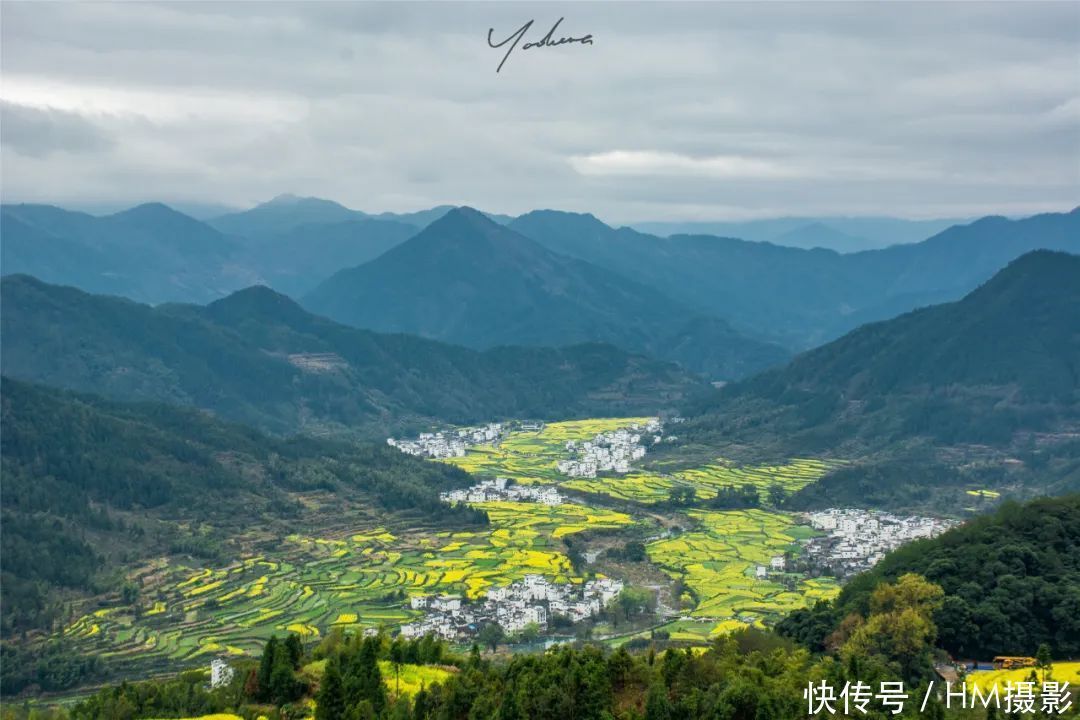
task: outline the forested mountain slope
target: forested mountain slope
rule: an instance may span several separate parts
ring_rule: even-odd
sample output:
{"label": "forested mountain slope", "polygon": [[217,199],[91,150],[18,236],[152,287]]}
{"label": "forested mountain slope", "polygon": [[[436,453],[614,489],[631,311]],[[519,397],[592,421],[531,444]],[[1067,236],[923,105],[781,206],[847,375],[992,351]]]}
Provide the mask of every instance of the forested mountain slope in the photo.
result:
{"label": "forested mountain slope", "polygon": [[69,287],[53,286],[25,276],[6,276],[2,282],[3,372],[11,377],[129,400],[149,400],[204,408],[222,417],[277,432],[301,430],[385,437],[392,429],[424,427],[435,421],[465,423],[517,417],[536,418],[653,413],[703,384],[672,365],[596,344],[555,349],[502,347],[483,352],[409,336],[380,334],[351,328],[308,313],[286,297],[262,287],[250,288],[206,306],[166,305],[153,308],[120,298],[91,295]]}
{"label": "forested mountain slope", "polygon": [[693,311],[652,288],[626,279],[607,269],[555,253],[471,209],[454,209],[412,238],[365,265],[339,272],[302,300],[312,311],[353,326],[391,332],[406,332],[480,348],[504,345],[564,345],[588,341],[601,341],[678,363],[713,380],[741,377],[784,360],[788,354],[779,347],[736,333],[721,317]]}

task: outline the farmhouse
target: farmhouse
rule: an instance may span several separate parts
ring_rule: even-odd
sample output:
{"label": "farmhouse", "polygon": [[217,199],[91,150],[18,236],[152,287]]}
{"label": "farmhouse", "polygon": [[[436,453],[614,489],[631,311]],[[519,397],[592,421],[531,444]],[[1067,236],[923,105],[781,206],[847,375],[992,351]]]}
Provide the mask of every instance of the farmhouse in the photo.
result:
{"label": "farmhouse", "polygon": [[400,627],[402,635],[407,638],[421,637],[428,634],[433,634],[448,640],[467,638],[489,623],[498,623],[506,633],[519,633],[532,624],[544,630],[553,615],[561,615],[577,622],[596,615],[622,592],[623,583],[609,578],[602,578],[579,584],[556,584],[539,575],[529,574],[521,580],[506,586],[489,590],[483,603],[477,604],[463,604],[458,596],[426,597],[413,597],[409,607],[428,611],[423,619]]}
{"label": "farmhouse", "polygon": [[234,676],[234,669],[224,660],[220,658],[216,658],[211,661],[210,667],[211,673],[210,686],[214,689],[222,687],[229,684],[232,680]]}
{"label": "farmhouse", "polygon": [[598,434],[590,441],[579,442],[573,440],[566,442],[565,449],[572,457],[558,463],[557,468],[560,473],[571,477],[594,478],[601,472],[612,472],[624,474],[631,470],[631,462],[642,459],[646,453],[639,430],[643,429],[656,433],[661,432],[661,426],[658,419],[652,419],[643,427],[635,423],[629,427]]}
{"label": "farmhouse", "polygon": [[956,525],[955,521],[919,516],[899,516],[884,512],[855,509],[833,509],[808,514],[806,518],[811,526],[826,533],[824,537],[811,539],[806,544],[805,558],[814,566],[829,569],[841,579],[873,567],[888,551],[916,539],[934,537]]}
{"label": "farmhouse", "polygon": [[564,498],[555,487],[535,486],[522,486],[513,484],[508,478],[498,477],[494,479],[486,479],[471,487],[464,489],[442,492],[439,497],[443,502],[454,503],[478,503],[503,501],[516,502],[534,502],[554,506],[564,503]]}

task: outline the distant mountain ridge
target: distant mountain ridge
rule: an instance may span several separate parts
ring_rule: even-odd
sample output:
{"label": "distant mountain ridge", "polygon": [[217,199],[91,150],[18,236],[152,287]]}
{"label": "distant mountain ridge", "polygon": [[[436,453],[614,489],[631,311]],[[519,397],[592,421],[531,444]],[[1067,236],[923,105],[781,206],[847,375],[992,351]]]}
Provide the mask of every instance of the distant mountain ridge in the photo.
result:
{"label": "distant mountain ridge", "polygon": [[[720,327],[701,343],[724,346],[740,333],[798,350],[824,343],[864,323],[891,317],[921,306],[958,299],[1023,252],[1040,248],[1080,252],[1080,215],[1076,210],[1015,220],[991,217],[949,228],[922,242],[847,254],[707,235],[654,236],[629,228],[611,228],[590,215],[535,210],[520,217],[487,216],[553,251],[613,272],[667,297],[693,316],[723,318],[735,331]],[[328,200],[280,196],[253,209],[200,222],[157,202],[101,217],[45,205],[5,205],[0,208],[0,264],[5,274],[22,273],[95,292],[120,295],[144,302],[208,302],[253,284],[265,284],[299,298],[340,270],[363,264],[404,242],[451,209],[445,205],[414,213],[369,215]],[[838,227],[861,233],[874,219],[850,218],[835,227],[805,217],[753,222],[772,231],[774,242],[788,242],[784,234],[835,236]],[[738,376],[742,369],[714,374],[724,364],[700,365],[700,354],[688,347],[688,356],[675,358],[716,377]],[[687,338],[679,328],[670,328],[672,334]]]}
{"label": "distant mountain ridge", "polygon": [[386,335],[347,327],[310,314],[288,298],[264,287],[249,288],[206,306],[164,305],[154,308],[124,299],[88,294],[73,288],[50,285],[26,276],[6,276],[0,283],[2,299],[3,373],[14,378],[82,391],[96,392],[115,399],[153,401],[198,407],[270,431],[382,435],[395,428],[421,429],[435,422],[466,423],[513,417],[536,418],[654,413],[701,387],[701,383],[674,366],[594,343],[558,349],[508,347],[482,352],[405,335]]}
{"label": "distant mountain ridge", "polygon": [[613,229],[590,215],[535,210],[516,219],[510,227],[553,250],[600,265],[655,288],[692,307],[728,318],[741,330],[755,329],[792,348],[807,348],[832,339],[864,323],[885,319],[921,306],[958,299],[1024,252],[1040,249],[1080,252],[1080,207],[1068,213],[1049,213],[1019,220],[987,217],[968,225],[952,227],[922,242],[844,255],[826,249],[809,250],[703,235],[678,235],[663,239],[628,228]]}
{"label": "distant mountain ridge", "polygon": [[[302,225],[333,224],[366,219],[394,222],[412,226],[417,232],[455,208],[450,205],[440,205],[426,210],[398,213],[391,212],[369,213],[348,208],[338,202],[312,197],[300,197],[289,194],[283,194],[247,210],[232,212],[209,219],[208,223],[223,232],[253,239],[285,234]],[[513,219],[509,216],[485,213],[490,219],[504,225]]]}
{"label": "distant mountain ridge", "polygon": [[103,218],[45,205],[4,205],[0,211],[3,274],[25,273],[49,282],[72,285],[88,291],[120,295],[142,302],[208,302],[259,282],[299,296],[341,268],[365,262],[415,234],[416,227],[404,223],[375,219],[322,200],[312,203],[269,204],[255,219],[255,226],[274,230],[271,234],[250,238],[230,233],[230,227],[248,227],[243,223],[221,222],[222,231],[159,203],[148,203]]}
{"label": "distant mountain ridge", "polygon": [[679,363],[712,379],[740,377],[786,359],[785,350],[735,333],[723,320],[692,311],[654,289],[626,279],[606,269],[552,252],[523,236],[493,222],[475,210],[462,208],[453,210],[404,243],[364,265],[339,272],[303,298],[303,304],[312,311],[350,325],[390,332],[406,332],[480,348],[509,344],[557,346],[597,340]]}
{"label": "distant mountain ridge", "polygon": [[209,226],[159,203],[149,203],[112,215],[98,217],[45,205],[5,205],[0,208],[1,233],[0,262],[5,274],[24,272],[43,276],[54,282],[74,284],[93,292],[114,294],[154,301],[209,301],[253,280],[249,270],[230,263],[228,259],[240,250],[237,242]]}
{"label": "distant mountain ridge", "polygon": [[724,237],[735,237],[754,242],[766,242],[804,249],[823,248],[841,252],[853,252],[919,242],[954,225],[971,222],[970,218],[911,220],[888,217],[827,217],[785,217],[740,221],[656,222],[631,222],[630,226],[639,231],[665,237],[676,235],[710,235]]}

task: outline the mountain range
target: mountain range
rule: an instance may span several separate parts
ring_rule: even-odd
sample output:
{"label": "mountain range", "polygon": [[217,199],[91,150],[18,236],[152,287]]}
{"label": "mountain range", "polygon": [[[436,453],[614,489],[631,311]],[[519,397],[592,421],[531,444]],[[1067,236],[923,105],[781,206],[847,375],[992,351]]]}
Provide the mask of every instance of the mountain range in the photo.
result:
{"label": "mountain range", "polygon": [[762,334],[793,349],[805,349],[835,338],[864,323],[888,318],[918,307],[958,299],[1024,252],[1040,249],[1080,252],[1080,207],[1068,213],[1051,213],[1018,220],[988,217],[967,225],[953,226],[922,242],[848,254],[819,249],[808,250],[704,235],[678,235],[663,239],[628,228],[613,229],[590,215],[538,210],[515,219],[509,227],[553,250],[602,266],[656,289],[693,308],[729,319],[737,330]]}
{"label": "mountain range", "polygon": [[152,307],[121,298],[95,295],[17,275],[0,280],[2,299],[3,373],[11,377],[126,400],[154,401],[193,406],[274,432],[306,431],[382,435],[389,429],[424,426],[433,421],[464,423],[516,417],[539,418],[655,412],[701,387],[701,383],[673,365],[593,342],[560,349],[504,347],[482,352],[406,335],[387,335],[348,327],[308,313],[287,297],[264,287],[248,288],[205,306],[168,304]]}
{"label": "mountain range", "polygon": [[[455,207],[450,205],[441,205],[426,210],[404,213],[383,212],[374,214],[348,208],[336,202],[314,197],[300,197],[285,193],[248,210],[227,213],[207,220],[209,224],[224,233],[254,239],[267,238],[287,233],[302,225],[327,225],[360,220],[372,220],[392,222],[410,226],[414,233],[440,218]],[[502,224],[510,222],[514,218],[504,215],[485,213],[489,219]]]}
{"label": "mountain range", "polygon": [[694,312],[650,287],[636,283],[603,268],[553,252],[467,207],[446,214],[409,240],[365,265],[338,272],[301,300],[307,309],[347,324],[389,332],[405,332],[480,348],[508,345],[562,345],[598,340],[675,362],[713,379],[741,377],[787,359],[784,349],[740,335],[721,319]]}
{"label": "mountain range", "polygon": [[[476,229],[494,272],[469,256],[454,260],[453,273],[429,269],[423,292],[430,307],[394,288],[415,287],[414,277],[430,257],[453,258],[464,252],[460,243],[437,247],[450,206],[403,214],[367,214],[327,200],[281,196],[248,211],[224,214],[203,223],[156,202],[100,217],[44,205],[4,205],[0,214],[0,263],[5,274],[24,273],[51,282],[147,302],[210,302],[253,284],[265,284],[347,322],[373,328],[405,330],[482,347],[508,343],[535,345],[601,339],[679,362],[713,380],[738,379],[803,350],[837,338],[855,327],[924,306],[958,299],[1024,252],[1040,248],[1080,252],[1080,211],[1044,214],[1018,220],[993,217],[950,227],[923,241],[846,254],[709,235],[654,236],[629,228],[613,228],[588,215],[539,210],[514,218],[484,213],[490,224],[508,232]],[[768,227],[778,243],[786,233],[862,232],[890,225],[856,217],[846,224],[795,218],[737,226],[757,237]],[[364,278],[385,270],[391,273],[368,284],[381,290],[348,288],[347,277]],[[492,291],[501,295],[492,307],[451,308],[448,304],[469,296],[489,305]],[[404,268],[399,259],[414,251],[402,246],[418,235],[418,268]],[[908,239],[936,224],[906,223],[907,235],[882,231],[884,236]],[[528,316],[523,305],[540,301],[551,322]],[[393,296],[399,300],[392,313],[380,312]],[[535,242],[526,254],[521,235]],[[512,286],[517,296],[501,296]],[[359,308],[349,298],[365,299]]]}
{"label": "mountain range", "polygon": [[805,249],[822,248],[844,253],[919,242],[954,225],[968,223],[970,219],[948,219],[910,220],[887,217],[784,217],[741,221],[648,222],[632,223],[631,227],[642,232],[667,237],[674,235],[710,235],[724,237],[735,237],[754,242],[763,242]]}
{"label": "mountain range", "polygon": [[1020,257],[960,301],[919,309],[890,320],[868,324],[835,341],[797,356],[791,363],[703,396],[689,410],[685,435],[708,447],[735,447],[750,441],[779,454],[828,453],[849,457],[885,459],[888,470],[862,467],[836,473],[804,491],[804,499],[826,503],[887,504],[891,486],[897,483],[926,487],[955,485],[963,467],[993,483],[1035,481],[1044,491],[1080,488],[1080,256],[1038,250]]}
{"label": "mountain range", "polygon": [[236,239],[224,236],[210,226],[154,202],[111,215],[100,217],[46,205],[4,205],[0,211],[0,263],[5,274],[29,273],[49,281],[76,285],[88,291],[113,294],[154,302],[179,301],[209,302],[236,288],[248,285],[257,277],[247,268],[230,260],[242,249]]}

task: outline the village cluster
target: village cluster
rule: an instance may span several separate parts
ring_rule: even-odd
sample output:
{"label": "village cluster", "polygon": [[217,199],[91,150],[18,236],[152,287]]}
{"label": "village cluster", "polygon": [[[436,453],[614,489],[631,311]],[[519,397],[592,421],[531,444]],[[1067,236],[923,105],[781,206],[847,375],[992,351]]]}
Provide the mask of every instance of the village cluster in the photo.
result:
{"label": "village cluster", "polygon": [[833,509],[807,513],[808,524],[827,535],[806,541],[803,559],[819,569],[828,569],[839,578],[845,578],[871,568],[888,552],[912,540],[935,537],[956,525],[956,521],[916,516],[899,516],[885,512],[856,509]]}
{"label": "village cluster", "polygon": [[534,486],[513,484],[506,477],[497,477],[493,479],[486,479],[468,488],[442,492],[439,497],[443,502],[454,503],[479,503],[504,501],[517,502],[534,502],[553,506],[562,504],[565,499],[554,486]]}
{"label": "village cluster", "polygon": [[567,442],[565,447],[571,458],[559,462],[557,468],[560,473],[571,477],[594,478],[601,472],[627,473],[631,470],[630,463],[645,457],[646,449],[641,443],[642,432],[653,434],[653,444],[661,441],[662,424],[658,418],[652,418],[643,425],[635,423],[628,427],[598,434],[590,441],[579,442],[572,440]]}
{"label": "village cluster", "polygon": [[388,438],[387,443],[405,453],[416,456],[438,458],[459,457],[464,456],[467,446],[493,442],[501,438],[506,432],[503,423],[490,423],[484,426],[462,428],[431,433],[422,433],[414,440]]}
{"label": "village cluster", "polygon": [[556,584],[539,575],[529,574],[522,579],[504,587],[489,589],[483,603],[467,603],[459,596],[419,596],[411,598],[410,605],[413,609],[426,611],[423,619],[401,626],[401,634],[408,639],[433,634],[448,640],[457,640],[473,636],[487,624],[498,624],[508,634],[520,633],[532,624],[542,633],[553,616],[565,616],[575,623],[595,616],[620,594],[623,588],[623,582],[609,578],[601,578],[578,583]]}

